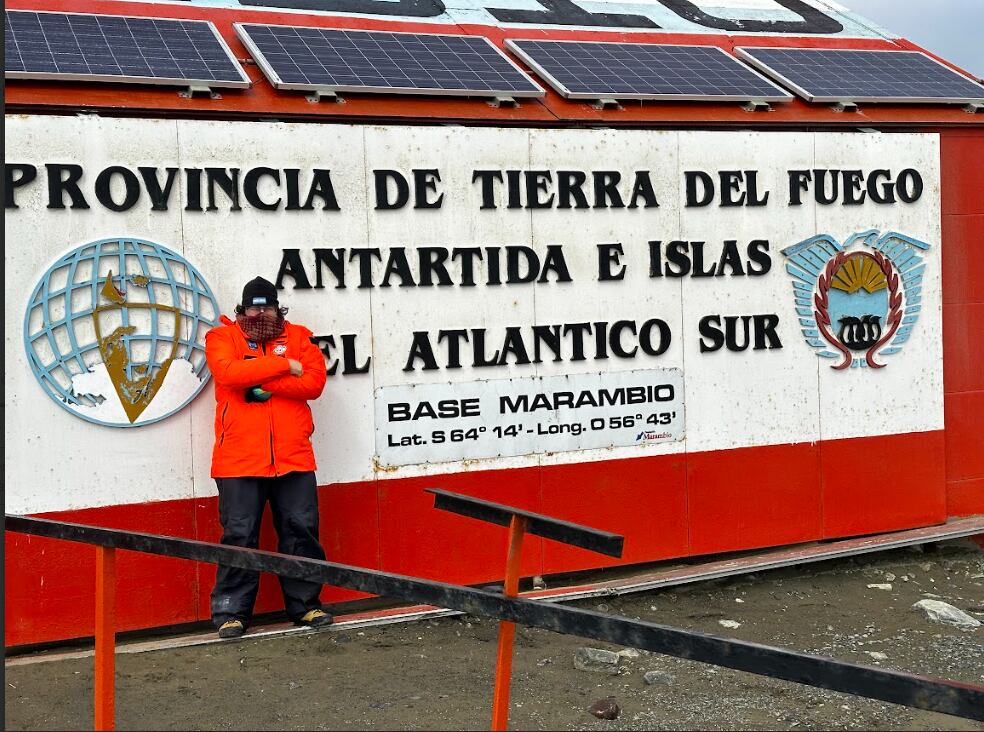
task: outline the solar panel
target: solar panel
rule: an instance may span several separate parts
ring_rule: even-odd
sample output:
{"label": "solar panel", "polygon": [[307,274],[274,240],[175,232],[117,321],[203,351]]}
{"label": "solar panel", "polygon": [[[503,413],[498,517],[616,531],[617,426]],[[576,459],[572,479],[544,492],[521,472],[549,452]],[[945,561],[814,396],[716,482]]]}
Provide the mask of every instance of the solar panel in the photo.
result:
{"label": "solar panel", "polygon": [[958,103],[984,100],[984,86],[976,83],[920,52],[907,51],[833,50],[826,49],[745,47],[736,49],[738,55],[787,86],[809,102],[904,102],[915,103],[938,102]]}
{"label": "solar panel", "polygon": [[235,24],[236,31],[272,84],[279,89],[308,90],[332,93],[340,91],[483,96],[539,97],[546,94],[528,75],[484,37],[454,35],[345,30],[320,28],[247,24]]}
{"label": "solar panel", "polygon": [[572,99],[597,99],[601,98],[718,101],[791,101],[793,96],[717,47],[626,43],[532,40],[507,40],[506,45],[563,96]]}
{"label": "solar panel", "polygon": [[211,22],[202,21],[121,16],[10,10],[5,13],[5,77],[11,79],[126,82],[167,85],[195,85],[235,88],[247,88],[252,84]]}

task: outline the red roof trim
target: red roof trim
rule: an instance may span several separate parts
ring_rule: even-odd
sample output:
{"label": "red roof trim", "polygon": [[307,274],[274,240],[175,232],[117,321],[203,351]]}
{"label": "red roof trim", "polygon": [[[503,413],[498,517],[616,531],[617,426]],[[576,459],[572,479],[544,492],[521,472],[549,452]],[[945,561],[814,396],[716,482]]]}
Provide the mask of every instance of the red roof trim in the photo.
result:
{"label": "red roof trim", "polygon": [[[543,100],[521,100],[520,107],[493,107],[484,99],[414,97],[393,95],[344,95],[344,103],[307,101],[303,93],[278,91],[268,83],[255,63],[244,67],[254,86],[247,90],[222,90],[220,99],[180,97],[176,88],[123,84],[6,81],[6,103],[10,112],[38,111],[53,112],[93,111],[124,115],[328,121],[396,121],[420,123],[453,122],[495,124],[642,126],[867,127],[937,125],[984,126],[984,119],[951,105],[862,105],[859,113],[838,113],[828,106],[799,101],[775,104],[771,112],[745,112],[737,103],[701,102],[626,102],[620,110],[595,110],[589,103],[568,101],[548,88]],[[401,21],[167,4],[121,3],[108,0],[9,0],[6,8],[199,19],[212,21],[239,59],[251,59],[232,28],[234,21],[341,28],[393,30],[484,35],[501,48],[506,38],[529,38],[715,45],[731,53],[736,45],[828,48],[924,50],[905,40],[761,35],[723,35],[567,30],[551,28],[514,28]]]}

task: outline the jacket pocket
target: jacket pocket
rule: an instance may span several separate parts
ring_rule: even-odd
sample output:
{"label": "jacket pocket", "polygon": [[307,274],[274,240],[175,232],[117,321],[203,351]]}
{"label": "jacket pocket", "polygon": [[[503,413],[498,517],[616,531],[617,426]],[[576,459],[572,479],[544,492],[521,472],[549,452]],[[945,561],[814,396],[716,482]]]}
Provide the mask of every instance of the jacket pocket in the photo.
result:
{"label": "jacket pocket", "polygon": [[221,413],[220,420],[220,427],[219,446],[223,445],[226,432],[226,416],[229,408],[229,404],[227,401],[223,406]]}

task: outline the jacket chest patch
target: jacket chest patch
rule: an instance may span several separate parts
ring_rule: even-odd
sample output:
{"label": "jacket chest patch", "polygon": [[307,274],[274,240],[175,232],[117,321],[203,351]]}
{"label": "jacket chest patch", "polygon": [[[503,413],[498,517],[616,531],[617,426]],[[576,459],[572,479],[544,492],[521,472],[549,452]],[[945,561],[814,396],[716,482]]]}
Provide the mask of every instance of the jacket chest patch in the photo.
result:
{"label": "jacket chest patch", "polygon": [[278,356],[283,355],[287,352],[287,348],[286,344],[277,344],[273,349],[273,353]]}
{"label": "jacket chest patch", "polygon": [[252,341],[248,341],[248,345],[249,349],[253,350],[257,350],[258,349],[258,345],[256,342]]}

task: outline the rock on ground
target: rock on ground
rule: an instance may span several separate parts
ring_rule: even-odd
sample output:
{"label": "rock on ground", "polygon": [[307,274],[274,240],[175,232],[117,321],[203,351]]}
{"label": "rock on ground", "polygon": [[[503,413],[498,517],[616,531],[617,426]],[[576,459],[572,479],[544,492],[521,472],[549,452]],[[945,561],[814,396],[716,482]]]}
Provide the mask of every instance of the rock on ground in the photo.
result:
{"label": "rock on ground", "polygon": [[612,674],[618,674],[620,657],[617,653],[608,650],[585,647],[580,647],[575,651],[574,666],[577,670],[602,672]]}
{"label": "rock on ground", "polygon": [[943,601],[928,599],[917,601],[911,608],[925,615],[928,619],[966,629],[971,629],[979,627],[981,622],[959,609]]}
{"label": "rock on ground", "polygon": [[614,696],[609,696],[605,699],[597,700],[588,707],[588,712],[599,719],[610,720],[618,719],[621,709],[616,701]]}
{"label": "rock on ground", "polygon": [[668,685],[672,684],[675,678],[672,674],[662,671],[653,670],[645,673],[643,677],[644,682],[648,685]]}

